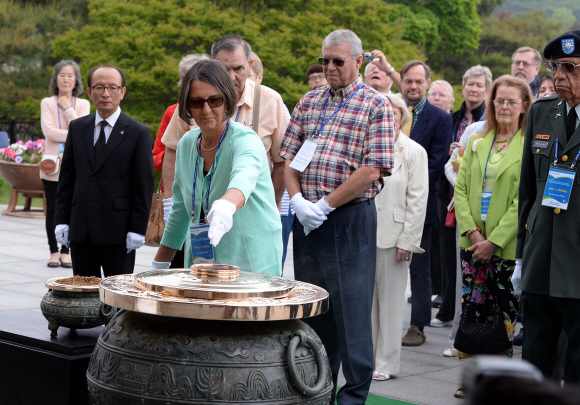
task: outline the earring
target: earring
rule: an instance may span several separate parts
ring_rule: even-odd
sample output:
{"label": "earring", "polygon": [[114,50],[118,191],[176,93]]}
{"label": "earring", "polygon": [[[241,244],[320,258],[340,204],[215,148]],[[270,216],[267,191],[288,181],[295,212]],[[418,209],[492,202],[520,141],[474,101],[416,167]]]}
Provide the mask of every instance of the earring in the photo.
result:
{"label": "earring", "polygon": [[521,114],[522,115],[525,113],[522,111]]}

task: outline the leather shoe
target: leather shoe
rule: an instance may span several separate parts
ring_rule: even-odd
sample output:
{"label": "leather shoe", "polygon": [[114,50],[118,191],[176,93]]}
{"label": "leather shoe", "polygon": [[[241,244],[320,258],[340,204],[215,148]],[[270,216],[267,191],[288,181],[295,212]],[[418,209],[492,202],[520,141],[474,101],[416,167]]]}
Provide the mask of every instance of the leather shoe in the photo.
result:
{"label": "leather shoe", "polygon": [[513,345],[516,346],[522,346],[523,340],[523,326],[518,334],[519,335],[514,336],[513,341]]}
{"label": "leather shoe", "polygon": [[47,264],[47,267],[51,268],[55,268],[59,267],[60,263],[58,262],[52,262],[50,260]]}
{"label": "leather shoe", "polygon": [[440,308],[442,304],[442,297],[441,295],[437,295],[435,299],[433,299],[432,303],[432,307],[435,308]]}
{"label": "leather shoe", "polygon": [[407,332],[407,334],[403,337],[402,342],[402,346],[420,346],[426,341],[426,337],[424,333],[420,331],[418,327],[411,325]]}
{"label": "leather shoe", "polygon": [[72,262],[66,262],[60,261],[60,266],[64,268],[73,268]]}

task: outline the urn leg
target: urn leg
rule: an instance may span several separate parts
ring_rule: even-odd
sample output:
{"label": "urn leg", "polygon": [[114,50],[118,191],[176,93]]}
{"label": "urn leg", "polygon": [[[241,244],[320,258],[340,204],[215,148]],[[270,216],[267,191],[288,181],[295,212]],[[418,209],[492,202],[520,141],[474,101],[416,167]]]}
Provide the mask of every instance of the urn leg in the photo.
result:
{"label": "urn leg", "polygon": [[56,338],[57,336],[57,331],[59,327],[59,324],[53,318],[49,318],[48,321],[48,328],[51,332],[51,338]]}

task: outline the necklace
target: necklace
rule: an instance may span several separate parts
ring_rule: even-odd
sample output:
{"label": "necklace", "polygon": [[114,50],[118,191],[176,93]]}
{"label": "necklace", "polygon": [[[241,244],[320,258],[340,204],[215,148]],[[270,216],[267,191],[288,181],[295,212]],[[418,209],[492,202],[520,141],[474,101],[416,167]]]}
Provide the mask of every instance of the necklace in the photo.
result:
{"label": "necklace", "polygon": [[213,147],[208,149],[204,148],[200,140],[200,146],[202,150],[207,151],[211,151],[215,149],[216,149],[219,144],[219,143],[217,144]]}
{"label": "necklace", "polygon": [[[506,152],[502,152],[508,145],[517,132],[516,130],[516,133],[515,133],[507,139],[503,141],[497,141],[497,137],[496,140],[496,151],[490,156],[489,161],[492,164],[496,164],[504,157],[505,153]],[[503,144],[500,149],[499,144],[501,143]]]}

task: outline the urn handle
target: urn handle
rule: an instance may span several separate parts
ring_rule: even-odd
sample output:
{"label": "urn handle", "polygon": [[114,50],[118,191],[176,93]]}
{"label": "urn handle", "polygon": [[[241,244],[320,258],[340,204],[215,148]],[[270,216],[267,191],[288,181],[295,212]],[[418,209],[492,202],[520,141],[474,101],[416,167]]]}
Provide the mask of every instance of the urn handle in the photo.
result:
{"label": "urn handle", "polygon": [[[326,359],[322,349],[311,336],[307,335],[303,330],[298,330],[293,333],[287,352],[287,359],[289,375],[292,382],[300,393],[306,396],[314,396],[320,394],[324,389],[328,375],[328,369],[326,366]],[[296,365],[295,356],[295,350],[300,343],[301,343],[309,347],[315,354],[318,365],[318,375],[317,384],[313,387],[307,386],[301,379]]]}

